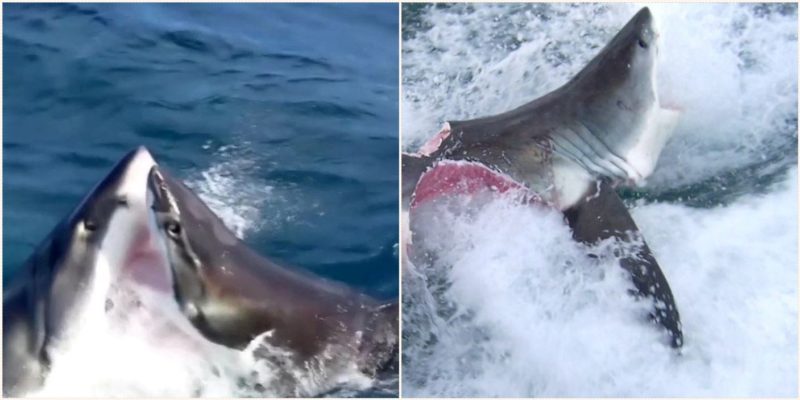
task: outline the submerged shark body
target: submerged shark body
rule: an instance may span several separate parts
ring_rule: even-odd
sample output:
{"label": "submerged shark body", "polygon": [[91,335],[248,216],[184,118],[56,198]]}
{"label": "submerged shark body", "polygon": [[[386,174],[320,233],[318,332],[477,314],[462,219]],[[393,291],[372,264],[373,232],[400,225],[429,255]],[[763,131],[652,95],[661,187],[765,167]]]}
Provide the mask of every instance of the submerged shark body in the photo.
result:
{"label": "submerged shark body", "polygon": [[[314,369],[315,378],[332,380],[341,369],[351,368],[372,376],[394,366],[397,349],[397,305],[385,305],[342,285],[271,263],[240,242],[195,194],[173,178],[153,183],[154,177],[162,177],[148,151],[142,148],[129,153],[43,241],[4,291],[3,316],[3,395],[22,396],[41,390],[53,369],[69,350],[93,345],[92,338],[99,330],[122,334],[136,326],[155,348],[164,347],[164,357],[173,356],[176,348],[213,364],[222,357],[241,358],[243,354],[292,376],[297,370]],[[307,395],[316,393],[297,389],[296,381],[270,379],[271,383],[287,388],[274,391],[286,395]]]}
{"label": "submerged shark body", "polygon": [[[672,347],[681,347],[683,340],[678,311],[666,280],[650,250],[641,238],[634,222],[614,190],[614,185],[640,183],[653,172],[661,151],[677,121],[678,112],[660,107],[655,82],[655,74],[658,38],[650,11],[643,7],[584,69],[563,86],[533,101],[505,113],[472,120],[448,122],[442,131],[423,146],[417,154],[403,154],[403,205],[414,217],[414,208],[420,204],[419,192],[439,191],[443,194],[458,188],[481,186],[502,192],[506,182],[515,182],[536,195],[537,201],[562,210],[578,241],[591,243],[610,238],[628,242],[633,235],[639,242],[638,250],[621,258],[621,264],[631,275],[639,296],[652,298],[655,309],[651,316],[668,331]],[[462,161],[461,167],[453,166],[452,161]],[[447,159],[447,169],[438,171]]]}

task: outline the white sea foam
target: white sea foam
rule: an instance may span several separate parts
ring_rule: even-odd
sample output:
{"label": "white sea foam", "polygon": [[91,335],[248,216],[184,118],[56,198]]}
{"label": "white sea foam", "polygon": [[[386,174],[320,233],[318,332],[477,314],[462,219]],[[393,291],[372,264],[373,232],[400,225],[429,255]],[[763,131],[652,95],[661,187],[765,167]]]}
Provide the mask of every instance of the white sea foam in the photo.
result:
{"label": "white sea foam", "polygon": [[236,393],[236,372],[244,374],[244,364],[239,361],[240,355],[235,351],[211,344],[201,339],[178,309],[177,304],[169,297],[159,293],[114,291],[114,306],[110,312],[94,315],[95,323],[79,325],[58,347],[50,349],[51,367],[44,385],[38,392],[29,394],[34,397],[107,397],[174,396],[178,397],[205,396],[229,396]]}
{"label": "white sea foam", "polygon": [[[404,268],[404,396],[798,396],[797,297],[797,167],[789,167],[789,173],[763,193],[743,194],[730,204],[709,209],[691,208],[681,204],[640,203],[631,212],[668,278],[680,311],[686,343],[680,356],[663,344],[658,331],[643,318],[644,306],[624,294],[631,285],[606,247],[588,249],[575,243],[559,214],[497,200],[470,214],[440,215],[440,222],[425,227],[426,246],[436,249],[438,260]],[[784,166],[796,163],[797,15],[766,14],[750,5],[656,5],[651,6],[662,36],[659,92],[664,102],[684,107],[684,116],[647,185],[665,188],[691,183],[771,157]],[[524,103],[562,84],[588,61],[639,7],[630,5],[475,5],[427,9],[417,34],[404,42],[404,149],[412,150],[438,131],[444,119],[461,119],[496,113]],[[601,254],[599,259],[586,258],[587,251]]]}
{"label": "white sea foam", "polygon": [[217,149],[215,153],[217,160],[208,168],[200,172],[199,177],[194,177],[186,182],[240,239],[248,233],[264,228],[268,222],[264,217],[265,207],[273,206],[277,197],[273,195],[274,187],[263,184],[259,184],[255,176],[258,170],[258,163],[242,149],[236,146],[230,145]]}
{"label": "white sea foam", "polygon": [[[121,312],[106,314],[99,323],[82,325],[70,335],[69,341],[50,353],[53,363],[43,387],[34,393],[28,393],[30,397],[254,397],[317,396],[335,388],[354,391],[369,388],[373,380],[359,372],[353,363],[345,360],[332,369],[313,358],[301,366],[292,365],[291,352],[278,348],[267,348],[259,345],[260,338],[242,352],[208,342],[190,324],[167,296],[139,297],[143,305],[138,307],[123,306],[121,301],[116,302]],[[332,352],[319,359],[339,361],[340,352]]]}
{"label": "white sea foam", "polygon": [[[434,265],[411,266],[404,277],[406,352],[404,395],[602,396],[795,396],[797,389],[797,209],[791,206],[797,195],[796,170],[782,187],[769,195],[748,197],[732,205],[708,211],[670,204],[650,204],[632,210],[671,284],[681,315],[686,341],[682,356],[677,357],[643,316],[645,304],[637,303],[623,293],[632,286],[607,248],[588,249],[575,243],[559,214],[497,200],[472,217],[444,217],[439,230],[426,232],[427,247],[435,247],[440,258]],[[588,251],[605,255],[598,261],[585,257]]]}

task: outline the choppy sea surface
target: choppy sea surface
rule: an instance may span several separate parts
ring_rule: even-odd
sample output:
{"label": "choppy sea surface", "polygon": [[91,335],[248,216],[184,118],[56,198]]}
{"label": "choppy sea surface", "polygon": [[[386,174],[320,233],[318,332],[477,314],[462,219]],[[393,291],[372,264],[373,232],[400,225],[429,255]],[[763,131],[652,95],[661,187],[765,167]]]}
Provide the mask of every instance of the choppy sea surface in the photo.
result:
{"label": "choppy sea surface", "polygon": [[[643,187],[621,191],[669,282],[681,314],[685,345],[680,356],[658,340],[658,332],[636,316],[637,304],[624,294],[631,284],[607,250],[599,262],[586,259],[587,248],[574,242],[560,215],[499,199],[468,215],[445,216],[426,247],[439,248],[438,260],[428,265],[407,265],[403,272],[403,396],[573,396],[721,396],[796,397],[798,388],[797,298],[797,4],[652,4],[651,8],[661,35],[658,88],[662,103],[679,106],[684,112],[673,138],[667,143],[656,170]],[[403,150],[413,151],[438,131],[443,122],[495,114],[523,104],[563,84],[586,64],[641,6],[632,4],[499,4],[403,5]]]}
{"label": "choppy sea surface", "polygon": [[[273,258],[349,284],[382,300],[398,296],[397,226],[398,54],[398,6],[394,4],[7,4],[3,6],[3,271],[6,283],[30,252],[126,152],[141,144],[147,146],[157,160],[192,186],[238,235],[258,251]],[[134,376],[141,372],[143,382],[97,382],[97,392],[116,390],[117,395],[193,395],[197,388],[182,387],[183,381],[166,369],[153,368],[157,349],[120,354],[120,365],[94,366],[101,370]],[[343,383],[337,394],[396,395],[397,375],[374,382]],[[215,395],[240,395],[235,386],[218,385]],[[75,379],[85,384],[92,371],[75,371]]]}

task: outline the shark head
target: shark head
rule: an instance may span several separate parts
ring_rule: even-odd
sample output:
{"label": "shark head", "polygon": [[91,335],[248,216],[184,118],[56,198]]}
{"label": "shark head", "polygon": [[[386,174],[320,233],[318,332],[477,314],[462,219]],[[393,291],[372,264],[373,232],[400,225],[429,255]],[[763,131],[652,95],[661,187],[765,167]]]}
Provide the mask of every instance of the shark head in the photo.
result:
{"label": "shark head", "polygon": [[642,86],[652,88],[658,50],[658,42],[659,36],[654,25],[654,19],[649,9],[645,7],[635,14],[629,21],[589,63],[586,67],[573,78],[569,85],[581,86],[586,90],[599,96],[618,87],[624,90],[630,90],[630,87]]}
{"label": "shark head", "polygon": [[662,109],[659,102],[656,81],[659,38],[654,19],[649,9],[645,7],[635,14],[631,19],[584,69],[561,89],[575,106],[570,118],[575,122],[572,128],[585,143],[579,143],[578,150],[571,151],[573,158],[593,173],[636,183],[640,182],[652,173],[662,150],[677,121],[678,113],[673,110]]}
{"label": "shark head", "polygon": [[140,147],[126,155],[98,185],[86,196],[80,204],[56,229],[50,239],[50,263],[37,263],[37,267],[49,266],[51,279],[47,296],[47,323],[50,330],[64,332],[80,318],[92,318],[105,312],[110,293],[121,285],[131,285],[145,287],[151,290],[165,292],[171,288],[168,265],[164,254],[158,245],[155,233],[148,217],[146,181],[148,172],[156,164],[146,148]]}
{"label": "shark head", "polygon": [[[202,280],[204,270],[200,256],[206,254],[200,254],[195,250],[195,246],[201,246],[199,250],[217,248],[213,246],[205,246],[197,241],[209,235],[214,236],[215,231],[224,236],[227,241],[236,242],[236,237],[225,228],[223,222],[195,195],[179,181],[173,178],[164,170],[154,166],[149,173],[148,188],[152,196],[152,210],[156,226],[172,269],[175,297],[184,313],[192,320],[198,320],[201,304],[205,296],[205,286]],[[191,229],[203,233],[190,236]]]}
{"label": "shark head", "polygon": [[[250,329],[227,328],[247,319],[239,303],[213,297],[221,292],[233,291],[246,291],[245,286],[237,282],[239,270],[236,266],[236,248],[240,246],[240,240],[208,206],[203,200],[182,182],[161,167],[153,167],[149,174],[148,187],[152,197],[152,210],[157,231],[170,264],[173,280],[174,296],[182,312],[195,327],[212,342],[238,348],[247,344],[254,336]],[[262,322],[256,320],[256,326]]]}
{"label": "shark head", "polygon": [[121,292],[143,290],[168,295],[171,291],[171,279],[168,262],[160,246],[149,214],[147,190],[148,173],[156,163],[145,148],[141,147],[130,152],[117,163],[109,174],[97,184],[37,248],[9,285],[4,295],[4,393],[21,393],[41,383],[55,353],[69,348],[82,331],[108,327],[108,311],[116,307],[120,315],[127,314],[118,300]]}

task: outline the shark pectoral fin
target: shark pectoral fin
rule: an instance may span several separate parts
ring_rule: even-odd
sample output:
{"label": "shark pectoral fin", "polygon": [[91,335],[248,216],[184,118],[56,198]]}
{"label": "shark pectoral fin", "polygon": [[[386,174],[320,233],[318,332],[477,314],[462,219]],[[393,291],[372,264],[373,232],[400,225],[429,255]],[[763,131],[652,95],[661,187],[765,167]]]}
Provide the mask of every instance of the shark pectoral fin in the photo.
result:
{"label": "shark pectoral fin", "polygon": [[631,237],[638,237],[642,240],[635,241],[635,251],[627,252],[620,257],[620,266],[630,273],[638,297],[650,297],[655,308],[651,314],[654,320],[665,328],[670,335],[672,348],[682,347],[683,341],[679,314],[670,287],[653,254],[641,236],[637,227],[624,204],[608,181],[602,181],[594,192],[564,212],[576,240],[588,244],[593,244],[603,239],[614,238],[623,242],[631,242]]}

